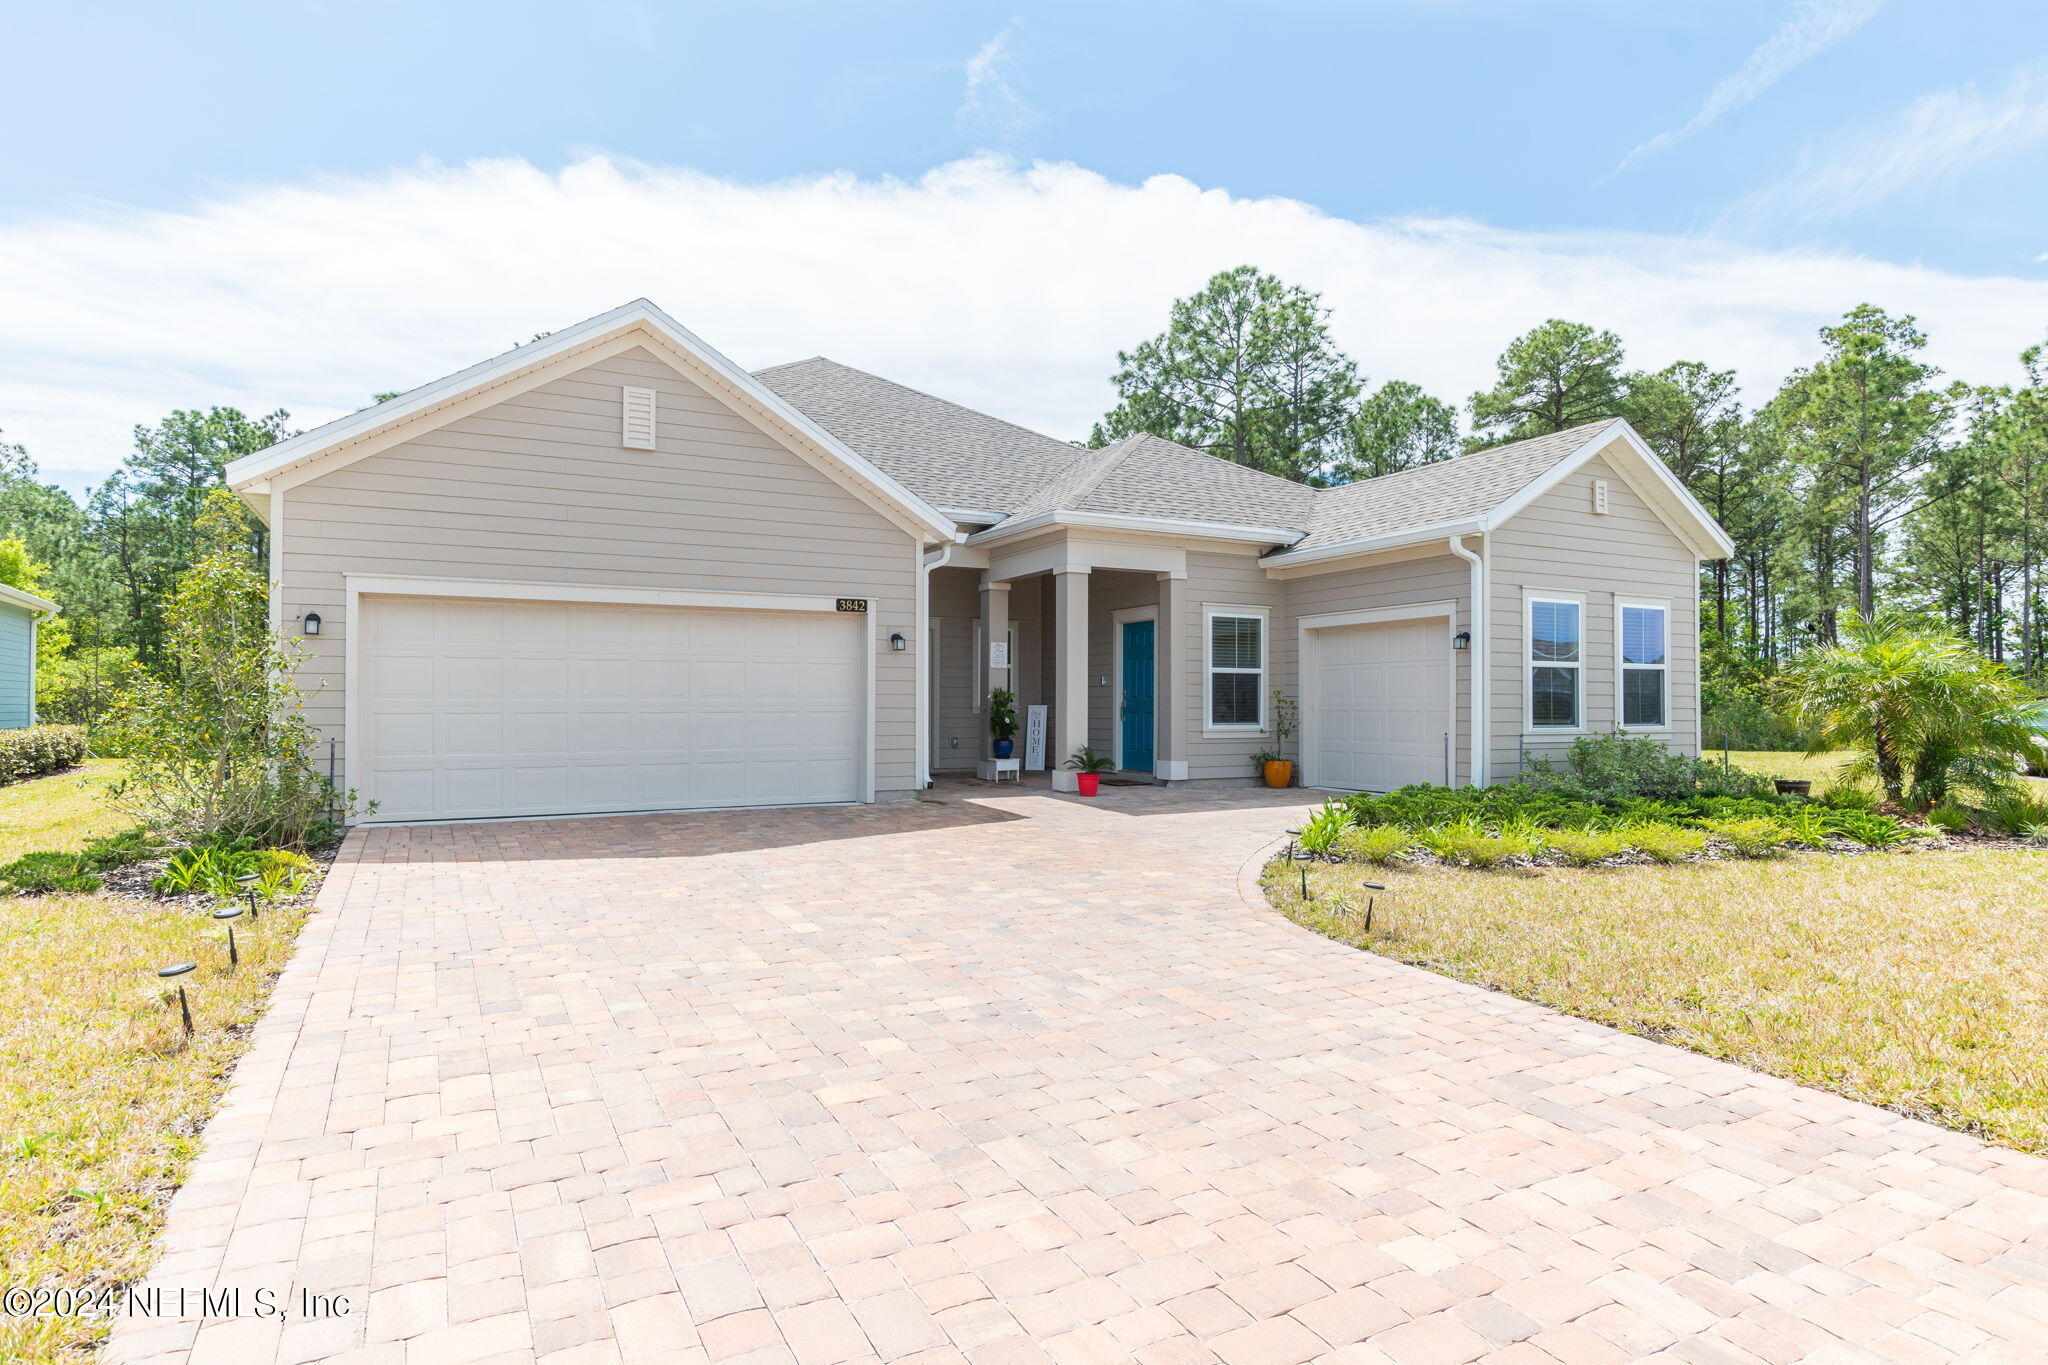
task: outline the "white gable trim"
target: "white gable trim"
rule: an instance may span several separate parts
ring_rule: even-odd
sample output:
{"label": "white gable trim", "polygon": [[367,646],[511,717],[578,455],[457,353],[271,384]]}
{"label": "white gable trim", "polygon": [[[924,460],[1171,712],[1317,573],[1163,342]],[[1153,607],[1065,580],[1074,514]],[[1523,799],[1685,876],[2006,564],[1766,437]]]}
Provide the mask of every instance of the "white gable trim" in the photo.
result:
{"label": "white gable trim", "polygon": [[1606,449],[1617,436],[1635,457],[1633,469],[1616,466],[1627,481],[1702,558],[1715,559],[1733,556],[1736,547],[1714,519],[1624,419],[1616,419],[1593,434],[1584,444],[1488,513],[1481,529],[1494,531],[1527,508]]}
{"label": "white gable trim", "polygon": [[0,584],[0,602],[24,608],[38,614],[54,615],[59,613],[60,609],[57,603],[8,585]]}
{"label": "white gable trim", "polygon": [[960,538],[953,522],[794,408],[644,298],[276,444],[230,464],[226,475],[230,486],[245,494],[267,491],[271,481],[319,460],[322,474],[549,380],[573,362],[646,344],[697,383],[790,446],[792,450],[910,533],[945,542]]}

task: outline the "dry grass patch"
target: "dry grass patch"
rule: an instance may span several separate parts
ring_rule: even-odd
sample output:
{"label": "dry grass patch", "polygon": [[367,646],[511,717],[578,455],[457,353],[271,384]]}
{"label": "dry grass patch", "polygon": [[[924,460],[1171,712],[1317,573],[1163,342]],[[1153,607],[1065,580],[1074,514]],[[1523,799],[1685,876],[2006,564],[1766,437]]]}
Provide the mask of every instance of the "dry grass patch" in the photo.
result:
{"label": "dry grass patch", "polygon": [[0,862],[7,862],[25,853],[44,850],[73,852],[92,836],[116,832],[130,823],[108,803],[107,788],[123,776],[127,767],[121,760],[91,759],[77,768],[0,787]]}
{"label": "dry grass patch", "polygon": [[[1300,899],[1298,867],[1275,861],[1266,871],[1267,894],[1289,918],[1335,939],[1580,1016],[1973,1133],[2011,1148],[2048,1152],[2048,853],[2008,850],[1898,852],[1593,870],[1555,868],[1521,875],[1443,867],[1395,868],[1316,864],[1309,869],[1315,900]],[[1363,909],[1360,880],[1386,882],[1370,936],[1347,908]]]}
{"label": "dry grass patch", "polygon": [[[308,912],[303,903],[264,910],[256,927],[239,921],[240,969],[228,972],[223,932],[200,910],[97,895],[0,898],[0,979],[8,994],[0,1016],[0,1285],[84,1288],[123,1284],[142,1275],[152,1262],[165,1199],[185,1175],[205,1120],[213,1110]],[[75,849],[88,835],[122,827],[92,793],[104,791],[104,765],[0,789],[0,803],[25,802],[38,828],[25,836],[2,807],[6,856],[36,848]],[[88,1320],[0,1318],[0,1360],[57,1361],[83,1358],[103,1333],[105,1324]],[[166,1002],[153,976],[157,966],[195,960],[200,969],[185,977],[198,1028],[191,1045],[184,1044],[174,997]]]}

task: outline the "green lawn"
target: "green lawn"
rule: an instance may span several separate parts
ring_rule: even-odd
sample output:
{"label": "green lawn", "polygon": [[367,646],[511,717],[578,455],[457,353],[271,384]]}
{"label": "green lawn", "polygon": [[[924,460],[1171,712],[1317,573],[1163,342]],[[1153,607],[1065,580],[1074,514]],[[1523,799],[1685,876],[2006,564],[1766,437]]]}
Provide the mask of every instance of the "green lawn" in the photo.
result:
{"label": "green lawn", "polygon": [[[1768,860],[1509,872],[1430,866],[1311,865],[1312,900],[1300,898],[1298,870],[1276,861],[1266,872],[1273,904],[1301,924],[1341,941],[1590,1019],[1984,1136],[2003,1145],[2048,1155],[2048,850],[1910,848],[1851,856],[1802,852]],[[1840,760],[1765,753],[1735,759],[1769,775],[1826,777]],[[1363,930],[1361,880],[1387,883],[1370,935]]]}
{"label": "green lawn", "polygon": [[[98,895],[0,898],[0,978],[10,995],[0,1015],[0,1285],[81,1287],[120,1284],[140,1276],[152,1261],[165,1197],[183,1177],[208,1118],[246,1045],[246,1028],[261,1012],[307,911],[291,906],[265,912],[254,931],[239,929],[241,967],[229,972],[222,933],[202,912]],[[90,835],[121,828],[126,823],[106,805],[105,785],[118,776],[119,765],[96,761],[84,769],[0,788],[0,855],[77,847]],[[0,1362],[77,1360],[92,1351],[105,1326],[75,1319],[0,1318]],[[189,1047],[153,976],[157,967],[182,960],[201,964],[187,981],[199,1029]]]}

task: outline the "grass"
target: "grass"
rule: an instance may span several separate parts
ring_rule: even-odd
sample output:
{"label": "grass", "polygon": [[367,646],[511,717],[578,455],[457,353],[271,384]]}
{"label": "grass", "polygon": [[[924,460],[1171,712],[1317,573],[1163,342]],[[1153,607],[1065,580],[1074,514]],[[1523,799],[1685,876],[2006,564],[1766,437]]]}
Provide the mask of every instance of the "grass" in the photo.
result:
{"label": "grass", "polygon": [[[152,1262],[165,1199],[185,1175],[203,1124],[218,1101],[307,912],[302,906],[266,910],[255,928],[238,927],[241,967],[228,972],[222,932],[200,911],[103,896],[55,896],[44,898],[0,897],[0,979],[9,995],[0,1016],[0,1285],[98,1288],[139,1278]],[[119,766],[93,762],[86,769],[0,788],[0,848],[7,858],[35,848],[69,849],[126,823],[105,804],[105,788]],[[104,1323],[76,1318],[0,1318],[0,1361],[80,1360],[104,1332]],[[181,960],[201,964],[186,980],[198,1029],[190,1046],[183,1042],[174,995],[167,1000],[153,977],[156,967]]]}
{"label": "grass", "polygon": [[[1817,793],[1822,785],[1833,782],[1848,761],[1848,755],[1840,752],[1811,756],[1799,751],[1731,751],[1728,756],[1733,765],[1772,778],[1805,779],[1815,781]],[[2037,791],[2048,792],[2048,778],[2025,778]],[[1702,757],[1718,762],[1722,757],[1721,749],[1702,750]]]}
{"label": "grass", "polygon": [[[1979,849],[1902,851],[1851,856],[1799,853],[1774,859],[1595,869],[1555,868],[1519,875],[1437,866],[1376,868],[1363,863],[1311,865],[1312,901],[1301,900],[1298,870],[1277,861],[1266,870],[1266,888],[1275,905],[1300,924],[1343,942],[1622,1029],[1976,1134],[2007,1147],[2048,1155],[2048,918],[2048,851]],[[1770,775],[1825,777],[1836,762],[1793,754],[1737,755]],[[1370,936],[1346,907],[1362,907],[1361,879],[1385,882]]]}

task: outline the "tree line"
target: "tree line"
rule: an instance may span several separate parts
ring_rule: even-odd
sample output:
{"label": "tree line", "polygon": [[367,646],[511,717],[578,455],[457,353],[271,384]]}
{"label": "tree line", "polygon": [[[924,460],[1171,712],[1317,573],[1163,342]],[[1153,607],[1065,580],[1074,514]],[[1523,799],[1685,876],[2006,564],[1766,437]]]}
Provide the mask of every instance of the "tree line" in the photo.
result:
{"label": "tree line", "polygon": [[1217,273],[1200,292],[1175,302],[1165,331],[1118,356],[1117,404],[1092,430],[1090,445],[1145,431],[1278,475],[1324,485],[1376,477],[1504,443],[1625,417],[1731,536],[1736,553],[1702,569],[1702,631],[1711,726],[1740,730],[1737,741],[1777,739],[1759,685],[1812,645],[1837,643],[1847,619],[1901,610],[1933,617],[2038,688],[2048,667],[2043,627],[2048,511],[2048,346],[2022,353],[2023,382],[2008,386],[1948,381],[1922,357],[1928,341],[1913,319],[1862,303],[1819,332],[1820,354],[1756,403],[1746,403],[1733,371],[1686,359],[1653,371],[1631,370],[1621,337],[1580,322],[1552,318],[1509,342],[1496,361],[1494,382],[1457,408],[1399,379],[1372,389],[1331,337],[1319,295],[1248,266]]}
{"label": "tree line", "polygon": [[[1247,266],[1221,272],[1173,307],[1165,330],[1117,357],[1117,403],[1090,432],[1096,447],[1137,432],[1156,434],[1277,475],[1325,485],[1378,477],[1503,443],[1624,416],[1732,537],[1735,555],[1702,568],[1702,627],[1710,721],[1742,743],[1773,739],[1761,684],[1812,645],[1837,642],[1846,619],[1896,608],[1937,618],[1992,660],[2008,664],[2038,689],[2047,673],[2048,346],[2027,349],[2017,385],[1949,383],[1922,358],[1928,340],[1912,319],[1863,303],[1819,331],[1819,355],[1754,404],[1710,360],[1681,360],[1654,371],[1631,370],[1621,337],[1580,322],[1552,319],[1511,340],[1497,358],[1493,383],[1455,406],[1400,378],[1371,385],[1331,337],[1318,294]],[[0,439],[0,581],[54,598],[65,615],[42,632],[41,708],[49,719],[88,723],[135,671],[174,675],[163,626],[165,601],[197,553],[199,512],[230,461],[293,434],[287,411],[256,417],[217,407],[174,411],[154,426],[138,426],[124,464],[82,501],[42,480],[28,450]],[[264,531],[251,519],[247,551],[262,560]]]}

